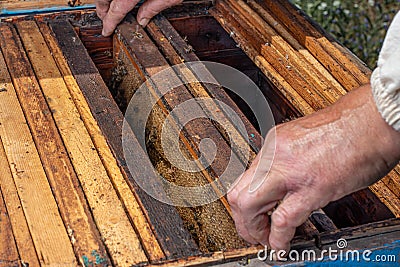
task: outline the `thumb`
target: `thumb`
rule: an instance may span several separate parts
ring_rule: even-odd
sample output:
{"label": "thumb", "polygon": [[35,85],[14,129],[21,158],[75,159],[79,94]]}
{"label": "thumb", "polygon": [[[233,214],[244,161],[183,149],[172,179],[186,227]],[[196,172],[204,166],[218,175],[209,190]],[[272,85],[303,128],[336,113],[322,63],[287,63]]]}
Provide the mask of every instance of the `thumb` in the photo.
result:
{"label": "thumb", "polygon": [[158,14],[159,13],[163,10],[170,7],[181,3],[184,0],[148,0],[143,3],[143,4],[139,9],[137,16],[137,20],[139,24],[143,27],[147,25],[151,18]]}
{"label": "thumb", "polygon": [[130,11],[135,7],[139,0],[113,0],[110,4],[109,8],[106,15],[103,18],[103,29],[102,34],[103,36],[107,36],[111,35],[117,26],[123,19],[129,11]]}

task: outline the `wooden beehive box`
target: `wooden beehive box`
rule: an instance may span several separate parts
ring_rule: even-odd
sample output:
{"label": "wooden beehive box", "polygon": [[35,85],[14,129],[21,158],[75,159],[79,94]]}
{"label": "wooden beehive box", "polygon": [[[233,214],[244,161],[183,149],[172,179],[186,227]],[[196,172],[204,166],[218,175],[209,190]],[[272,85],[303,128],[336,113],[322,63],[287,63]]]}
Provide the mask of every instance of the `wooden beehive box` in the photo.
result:
{"label": "wooden beehive box", "polygon": [[[169,266],[249,264],[248,259],[254,258],[260,248],[247,244],[237,235],[226,198],[198,207],[174,207],[158,201],[146,193],[136,182],[151,165],[167,179],[181,185],[205,184],[216,179],[226,166],[231,146],[227,140],[226,130],[209,120],[202,120],[188,124],[179,135],[180,148],[188,159],[196,159],[199,155],[199,141],[204,138],[212,138],[222,156],[217,157],[209,167],[197,172],[186,172],[172,166],[160,148],[159,139],[163,119],[178,105],[193,98],[210,97],[226,103],[240,116],[251,140],[234,151],[238,156],[246,150],[252,159],[261,147],[261,138],[251,113],[239,98],[216,85],[202,84],[180,86],[157,102],[147,123],[146,152],[133,134],[126,137],[133,144],[136,167],[130,169],[125,160],[121,137],[125,110],[132,96],[145,79],[170,66],[185,62],[204,60],[227,64],[247,74],[262,90],[278,123],[311,113],[335,102],[341,95],[369,81],[370,70],[287,1],[187,1],[158,15],[145,29],[138,27],[133,15],[129,15],[110,38],[101,37],[101,24],[93,9],[78,10],[95,1],[81,1],[77,7],[68,7],[68,1],[5,1],[1,0],[0,45],[0,190],[0,266],[80,265],[85,266],[131,266],[146,265]],[[386,178],[368,188],[352,194],[313,213],[305,224],[298,228],[292,247],[300,250],[309,248],[318,249],[334,245],[339,237],[348,239],[350,249],[377,248],[398,239],[400,231],[400,169],[398,165]],[[191,68],[182,68],[172,78],[183,81],[198,78]],[[225,117],[217,105],[195,107],[202,113]],[[148,88],[151,96],[156,97],[161,93],[156,84]],[[40,9],[40,14],[26,14],[34,9]],[[251,259],[250,264],[262,264]]]}

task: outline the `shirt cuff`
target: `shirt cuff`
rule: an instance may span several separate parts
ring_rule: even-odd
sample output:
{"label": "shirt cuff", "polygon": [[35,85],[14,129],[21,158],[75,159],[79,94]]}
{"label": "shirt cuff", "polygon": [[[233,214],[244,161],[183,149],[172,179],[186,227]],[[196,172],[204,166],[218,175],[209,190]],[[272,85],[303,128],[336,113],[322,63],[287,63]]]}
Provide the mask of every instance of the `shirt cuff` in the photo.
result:
{"label": "shirt cuff", "polygon": [[373,96],[378,110],[385,121],[397,131],[400,131],[400,94],[399,89],[392,91],[387,90],[387,85],[381,82],[381,78],[382,74],[380,74],[381,70],[378,66],[373,72],[371,78],[371,84]]}
{"label": "shirt cuff", "polygon": [[400,11],[394,18],[385,38],[379,57],[377,67],[373,72],[371,78],[371,86],[374,99],[377,107],[384,120],[396,130],[400,132]]}

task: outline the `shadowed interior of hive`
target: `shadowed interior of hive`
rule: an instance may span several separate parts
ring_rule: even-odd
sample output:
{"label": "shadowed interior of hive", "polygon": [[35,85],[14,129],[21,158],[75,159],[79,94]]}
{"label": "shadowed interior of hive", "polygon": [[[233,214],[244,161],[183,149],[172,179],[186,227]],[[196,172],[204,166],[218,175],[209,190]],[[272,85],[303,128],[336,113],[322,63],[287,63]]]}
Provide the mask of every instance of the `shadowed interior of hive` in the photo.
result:
{"label": "shadowed interior of hive", "polygon": [[[193,48],[200,60],[222,63],[240,70],[253,80],[259,87],[268,101],[275,118],[277,124],[296,118],[299,114],[236,44],[212,16],[202,16],[181,18],[170,18],[170,22],[178,32]],[[131,74],[135,71],[126,62],[122,55],[115,56],[113,39],[101,37],[101,25],[87,25],[77,28],[79,35],[122,111],[124,112],[131,97],[137,86],[141,81]],[[190,208],[177,208],[187,228],[203,252],[209,252],[247,246],[236,234],[233,221],[221,201],[215,201],[206,205]],[[353,226],[375,221],[378,221],[394,217],[391,213],[370,190],[366,189],[354,194],[329,204],[324,210],[338,228]],[[146,149],[154,166],[161,175],[171,182],[184,186],[192,186],[204,181],[204,175],[200,173],[187,172],[173,166],[166,158],[160,145],[160,131],[165,116],[158,106],[155,106],[147,122]],[[235,102],[253,125],[258,128],[254,115],[242,99],[230,91],[226,90],[229,95]]]}

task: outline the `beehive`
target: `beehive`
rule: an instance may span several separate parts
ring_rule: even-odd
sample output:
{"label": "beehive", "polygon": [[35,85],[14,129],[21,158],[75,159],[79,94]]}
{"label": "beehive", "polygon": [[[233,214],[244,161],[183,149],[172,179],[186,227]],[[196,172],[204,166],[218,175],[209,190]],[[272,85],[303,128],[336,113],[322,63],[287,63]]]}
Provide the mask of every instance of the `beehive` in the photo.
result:
{"label": "beehive", "polygon": [[[133,15],[129,15],[110,39],[101,36],[101,24],[93,10],[75,10],[29,15],[4,16],[0,25],[0,112],[1,216],[1,238],[0,265],[9,266],[68,265],[73,266],[112,265],[119,266],[154,265],[167,266],[217,264],[254,257],[259,248],[246,243],[237,236],[226,197],[199,207],[174,207],[158,201],[147,194],[135,181],[152,165],[167,179],[181,185],[203,184],[216,180],[227,164],[231,145],[226,138],[227,130],[209,120],[193,121],[178,135],[182,151],[190,160],[199,157],[199,142],[204,138],[212,138],[220,154],[209,167],[195,173],[185,172],[170,165],[157,141],[163,120],[179,104],[192,98],[209,97],[224,102],[238,114],[246,128],[250,141],[234,151],[239,156],[246,152],[253,158],[260,149],[262,140],[253,117],[242,101],[219,86],[200,83],[180,86],[157,103],[147,123],[147,153],[132,134],[127,137],[134,147],[137,168],[129,168],[125,160],[121,137],[125,110],[133,94],[144,81],[161,70],[182,62],[205,60],[227,64],[245,73],[259,85],[269,102],[278,123],[309,114],[335,102],[341,95],[367,82],[371,72],[361,62],[289,3],[285,1],[188,1],[159,15],[144,29],[138,26]],[[394,241],[400,232],[399,166],[385,178],[367,189],[352,194],[312,214],[307,222],[298,229],[293,245],[296,249],[319,248],[333,244],[338,237],[352,238],[352,248],[362,248],[368,243],[376,246]],[[64,7],[66,1],[41,1],[40,6],[33,1],[1,1],[7,10],[40,8],[57,5]],[[182,68],[173,79],[181,80],[196,78],[196,73],[191,68]],[[217,105],[200,106],[202,113],[225,117]],[[160,93],[156,85],[149,87],[150,95],[157,97]]]}

